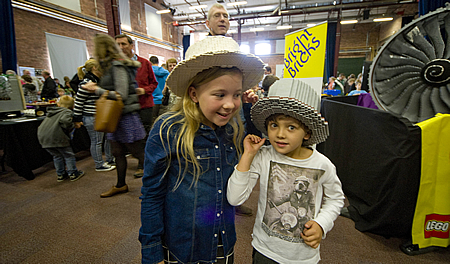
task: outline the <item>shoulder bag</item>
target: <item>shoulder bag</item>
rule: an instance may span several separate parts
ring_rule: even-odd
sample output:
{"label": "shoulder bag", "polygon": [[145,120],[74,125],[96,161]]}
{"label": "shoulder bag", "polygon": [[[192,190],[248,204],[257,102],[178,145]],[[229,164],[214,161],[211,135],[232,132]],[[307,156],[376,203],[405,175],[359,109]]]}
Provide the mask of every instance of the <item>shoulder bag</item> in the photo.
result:
{"label": "shoulder bag", "polygon": [[107,96],[109,91],[105,91],[102,95],[96,102],[96,109],[94,129],[97,131],[102,132],[112,133],[116,131],[117,127],[124,105],[121,97],[119,93],[115,92],[117,100],[113,100],[107,99]]}

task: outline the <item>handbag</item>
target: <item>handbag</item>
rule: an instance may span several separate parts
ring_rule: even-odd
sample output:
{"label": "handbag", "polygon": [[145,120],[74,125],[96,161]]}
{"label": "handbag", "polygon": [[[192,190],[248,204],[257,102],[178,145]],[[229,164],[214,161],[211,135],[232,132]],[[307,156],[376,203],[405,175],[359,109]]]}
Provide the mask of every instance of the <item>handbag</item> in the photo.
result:
{"label": "handbag", "polygon": [[161,104],[162,102],[162,105],[167,106],[169,103],[170,95],[170,91],[167,87],[166,89],[163,96],[162,100]]}
{"label": "handbag", "polygon": [[96,102],[96,110],[94,128],[96,131],[103,132],[112,133],[116,131],[117,127],[124,105],[121,97],[119,93],[115,92],[117,100],[113,100],[107,99],[107,94],[108,96],[109,91],[105,91],[102,95]]}

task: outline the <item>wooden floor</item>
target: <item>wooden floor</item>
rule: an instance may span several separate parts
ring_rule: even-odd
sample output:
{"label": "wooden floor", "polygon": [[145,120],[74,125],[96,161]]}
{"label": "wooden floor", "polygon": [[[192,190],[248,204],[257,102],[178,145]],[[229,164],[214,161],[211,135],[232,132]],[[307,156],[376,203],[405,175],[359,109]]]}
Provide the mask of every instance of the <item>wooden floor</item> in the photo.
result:
{"label": "wooden floor", "polygon": [[[65,181],[58,184],[52,162],[36,170],[36,180],[27,181],[17,175],[10,169],[0,174],[0,263],[140,263],[140,244],[138,240],[138,230],[140,226],[140,195],[141,179],[135,179],[132,175],[137,166],[137,160],[129,156],[127,182],[131,192],[102,200],[99,195],[110,188],[116,182],[116,171],[106,172],[95,172],[93,160],[86,151],[78,155],[77,167],[86,172],[86,176],[75,182]],[[450,263],[450,248],[443,248],[437,251],[417,256],[409,256],[398,250],[402,240],[394,238],[389,239],[371,234],[357,231],[352,220],[340,216],[335,223],[335,227],[321,244],[321,263],[347,263],[364,264],[387,263],[427,263],[431,264]],[[238,238],[235,250],[235,263],[240,264],[251,263],[251,236],[254,217],[236,216],[236,225]],[[256,212],[257,200],[259,192],[257,188],[245,205],[252,208]]]}

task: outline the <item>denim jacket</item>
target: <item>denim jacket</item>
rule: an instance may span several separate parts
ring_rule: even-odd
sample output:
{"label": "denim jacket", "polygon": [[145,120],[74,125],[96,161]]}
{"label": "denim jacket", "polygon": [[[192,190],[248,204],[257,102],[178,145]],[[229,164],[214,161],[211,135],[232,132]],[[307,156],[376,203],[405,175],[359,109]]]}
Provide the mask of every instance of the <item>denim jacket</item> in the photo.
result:
{"label": "denim jacket", "polygon": [[[229,252],[234,246],[236,239],[234,220],[234,208],[226,200],[227,182],[238,161],[237,152],[232,142],[232,127],[228,124],[223,127],[219,127],[214,130],[207,126],[202,124],[196,134],[194,141],[194,149],[203,172],[199,177],[197,184],[191,184],[193,180],[193,175],[187,171],[179,187],[174,190],[180,170],[182,174],[186,162],[181,156],[181,167],[178,163],[175,147],[175,132],[171,132],[168,139],[166,135],[168,125],[159,133],[162,122],[168,117],[163,117],[156,122],[148,137],[145,152],[145,159],[143,183],[141,201],[141,219],[142,225],[139,232],[139,239],[142,245],[142,263],[157,263],[163,260],[163,251],[162,244],[166,245],[174,256],[182,263],[191,263],[204,262],[213,263],[216,259],[216,254],[219,236],[222,236],[225,253]],[[164,175],[169,157],[164,148],[168,149],[169,144],[171,144],[171,164],[165,176]],[[175,131],[182,125],[175,125]],[[191,164],[187,170],[192,171]]]}

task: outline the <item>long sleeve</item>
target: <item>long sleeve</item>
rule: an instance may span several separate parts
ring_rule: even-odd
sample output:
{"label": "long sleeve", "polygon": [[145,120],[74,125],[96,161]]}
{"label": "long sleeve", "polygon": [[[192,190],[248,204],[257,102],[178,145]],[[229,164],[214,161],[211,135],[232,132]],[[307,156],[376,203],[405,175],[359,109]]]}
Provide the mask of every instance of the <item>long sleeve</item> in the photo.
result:
{"label": "long sleeve", "polygon": [[340,213],[341,208],[344,206],[344,194],[342,190],[341,183],[338,178],[336,174],[336,170],[333,164],[332,168],[327,173],[325,180],[322,185],[323,187],[323,194],[322,205],[318,214],[314,221],[316,221],[322,228],[324,232],[323,238],[325,238],[326,233],[330,231],[334,225],[334,221],[336,220]]}
{"label": "long sleeve", "polygon": [[141,227],[139,231],[139,239],[142,245],[142,263],[157,263],[163,260],[162,236],[164,232],[164,204],[167,191],[167,177],[163,177],[167,166],[166,162],[168,158],[166,153],[167,145],[163,147],[163,142],[169,142],[163,137],[167,134],[164,131],[160,134],[160,127],[163,120],[159,120],[150,132],[147,142],[145,152],[145,164],[141,199]]}
{"label": "long sleeve", "polygon": [[261,163],[263,154],[259,151],[253,160],[249,171],[245,172],[238,171],[235,165],[235,169],[228,182],[227,191],[227,198],[229,203],[234,206],[240,205],[244,203],[249,197],[259,178],[262,171]]}

